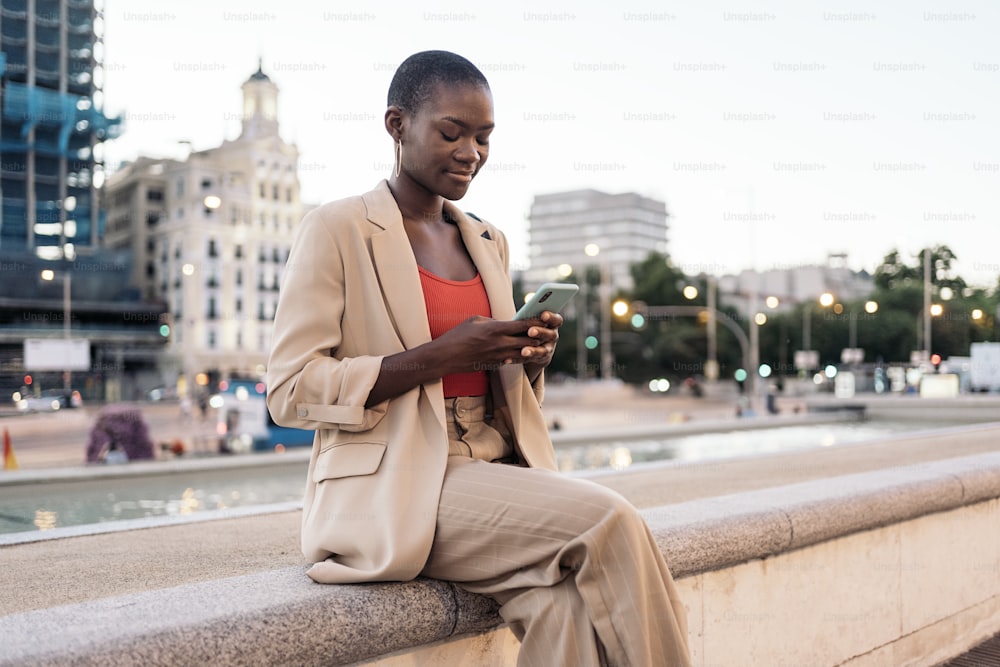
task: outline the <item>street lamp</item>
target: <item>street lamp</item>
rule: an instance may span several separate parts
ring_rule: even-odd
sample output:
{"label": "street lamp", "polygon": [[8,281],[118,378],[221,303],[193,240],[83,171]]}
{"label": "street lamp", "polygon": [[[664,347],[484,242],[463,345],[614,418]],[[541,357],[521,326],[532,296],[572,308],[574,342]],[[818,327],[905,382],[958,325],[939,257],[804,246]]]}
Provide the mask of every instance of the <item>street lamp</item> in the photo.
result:
{"label": "street lamp", "polygon": [[[71,337],[70,333],[71,319],[71,292],[72,274],[68,272],[58,275],[52,269],[44,269],[41,273],[41,279],[45,281],[52,281],[58,278],[63,282],[63,304],[64,338],[68,341]],[[72,371],[68,369],[64,371],[64,388],[68,395],[71,390],[71,375]]]}
{"label": "street lamp", "polygon": [[[849,328],[849,348],[854,349],[857,347],[857,321],[856,312],[852,309],[850,313]],[[878,311],[878,302],[869,299],[864,305],[864,312],[870,315],[872,315]]]}
{"label": "street lamp", "polygon": [[194,399],[194,361],[193,357],[194,351],[194,329],[197,318],[193,316],[194,304],[194,297],[189,294],[195,285],[192,277],[195,273],[195,265],[189,262],[182,265],[181,270],[182,275],[181,294],[182,327],[181,332],[182,358],[182,372],[184,379],[184,394]]}
{"label": "street lamp", "polygon": [[[611,378],[611,371],[614,363],[611,345],[610,276],[609,277],[610,265],[605,256],[600,263],[600,283],[599,292],[600,314],[600,346],[601,350],[600,359],[600,373],[602,381]],[[589,243],[584,248],[585,254],[589,257],[597,257],[602,250],[597,243]]]}
{"label": "street lamp", "polygon": [[[803,350],[807,351],[811,349],[811,318],[813,311],[813,307],[812,302],[806,302],[803,312]],[[834,301],[833,295],[829,292],[822,293],[818,300],[819,304],[823,307],[829,307]]]}
{"label": "street lamp", "polygon": [[646,318],[681,316],[696,317],[701,318],[707,314],[710,322],[716,321],[727,327],[736,336],[741,352],[741,362],[749,375],[751,396],[755,397],[756,393],[758,369],[752,367],[754,363],[751,353],[752,346],[747,334],[728,314],[716,310],[713,306],[681,305],[659,306],[651,306],[639,301],[634,301],[629,308],[634,312],[632,316],[632,327],[639,328],[645,324]]}

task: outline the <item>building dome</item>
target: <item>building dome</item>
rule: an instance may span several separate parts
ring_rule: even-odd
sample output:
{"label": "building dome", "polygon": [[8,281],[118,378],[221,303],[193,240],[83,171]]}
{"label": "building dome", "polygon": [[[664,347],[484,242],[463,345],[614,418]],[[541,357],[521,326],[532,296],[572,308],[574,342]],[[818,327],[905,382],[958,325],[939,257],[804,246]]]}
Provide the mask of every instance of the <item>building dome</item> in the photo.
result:
{"label": "building dome", "polygon": [[270,78],[262,70],[262,58],[260,58],[258,62],[258,69],[249,77],[248,81],[265,81],[270,82]]}
{"label": "building dome", "polygon": [[258,60],[258,70],[249,77],[241,86],[243,95],[242,131],[240,136],[249,139],[255,139],[274,136],[278,134],[277,106],[278,88],[262,70],[262,59]]}

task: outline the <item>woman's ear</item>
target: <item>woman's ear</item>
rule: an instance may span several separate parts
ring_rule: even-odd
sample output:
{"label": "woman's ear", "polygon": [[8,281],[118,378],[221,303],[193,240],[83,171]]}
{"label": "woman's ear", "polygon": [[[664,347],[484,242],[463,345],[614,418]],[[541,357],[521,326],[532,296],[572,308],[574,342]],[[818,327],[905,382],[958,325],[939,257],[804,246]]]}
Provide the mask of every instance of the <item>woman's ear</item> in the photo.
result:
{"label": "woman's ear", "polygon": [[403,129],[403,110],[399,107],[395,105],[390,105],[385,112],[385,128],[394,141],[400,141]]}

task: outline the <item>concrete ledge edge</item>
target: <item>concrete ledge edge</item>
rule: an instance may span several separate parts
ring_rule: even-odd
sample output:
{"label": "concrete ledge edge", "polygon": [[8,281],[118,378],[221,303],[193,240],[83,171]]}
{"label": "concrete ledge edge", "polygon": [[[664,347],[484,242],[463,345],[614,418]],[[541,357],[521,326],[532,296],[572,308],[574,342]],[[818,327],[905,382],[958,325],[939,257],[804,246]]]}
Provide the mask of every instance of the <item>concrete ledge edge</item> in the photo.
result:
{"label": "concrete ledge edge", "polygon": [[[409,582],[337,586],[317,586],[306,577],[301,566],[4,616],[0,617],[0,636],[5,637],[2,664],[63,664],[72,656],[74,664],[110,664],[124,660],[145,664],[245,664],[249,663],[346,664],[502,625],[495,602],[467,593],[448,583],[424,579]],[[651,508],[643,512],[676,578],[681,578],[777,554],[862,531],[1000,497],[1000,452],[996,452],[781,486],[768,489]]]}

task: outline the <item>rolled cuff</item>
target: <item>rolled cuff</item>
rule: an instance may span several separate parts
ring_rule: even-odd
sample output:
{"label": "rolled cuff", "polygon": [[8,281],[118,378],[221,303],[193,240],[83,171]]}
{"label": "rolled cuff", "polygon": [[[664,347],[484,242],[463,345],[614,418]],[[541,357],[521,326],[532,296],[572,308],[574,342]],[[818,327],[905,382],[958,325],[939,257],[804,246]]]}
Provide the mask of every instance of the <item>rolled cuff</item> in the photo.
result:
{"label": "rolled cuff", "polygon": [[336,404],[296,403],[295,407],[297,420],[301,422],[314,422],[313,428],[324,428],[326,424],[336,425],[340,430],[350,432],[363,432],[376,426],[386,414],[389,400],[370,407],[365,407],[368,397],[378,378],[381,368],[382,356],[365,356],[343,361],[341,366],[342,378],[340,390]]}

